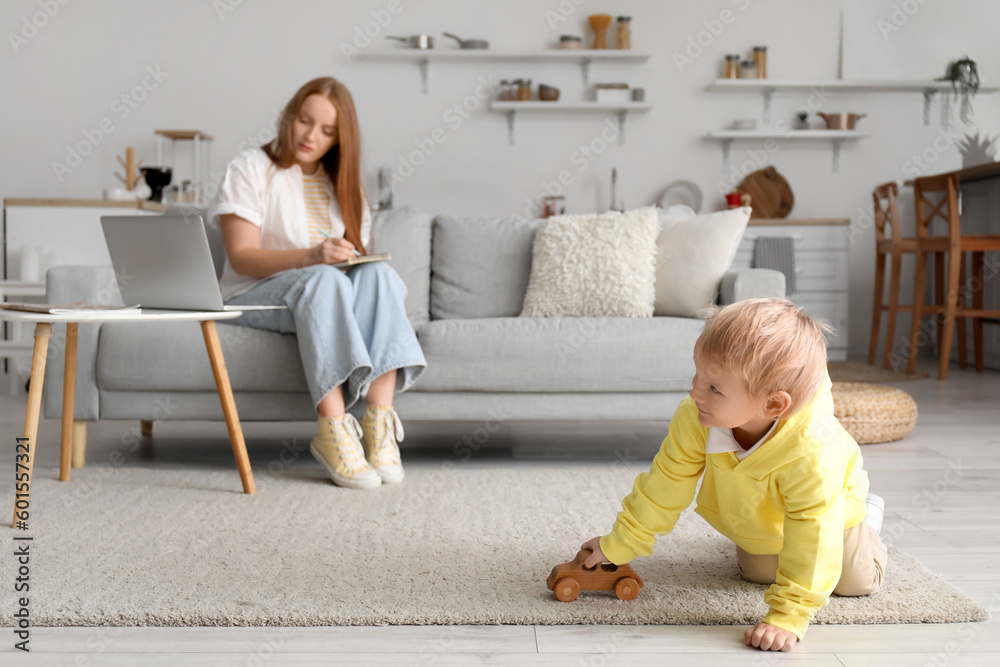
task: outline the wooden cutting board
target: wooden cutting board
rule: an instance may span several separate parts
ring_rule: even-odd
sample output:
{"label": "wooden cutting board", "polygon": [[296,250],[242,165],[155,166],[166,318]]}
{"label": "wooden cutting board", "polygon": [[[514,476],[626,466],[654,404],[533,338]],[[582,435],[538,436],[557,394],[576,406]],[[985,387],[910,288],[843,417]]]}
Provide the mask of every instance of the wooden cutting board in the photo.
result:
{"label": "wooden cutting board", "polygon": [[773,167],[767,167],[747,175],[739,185],[735,188],[737,192],[749,194],[751,199],[752,218],[784,218],[788,216],[794,205],[794,196],[788,183],[782,175]]}

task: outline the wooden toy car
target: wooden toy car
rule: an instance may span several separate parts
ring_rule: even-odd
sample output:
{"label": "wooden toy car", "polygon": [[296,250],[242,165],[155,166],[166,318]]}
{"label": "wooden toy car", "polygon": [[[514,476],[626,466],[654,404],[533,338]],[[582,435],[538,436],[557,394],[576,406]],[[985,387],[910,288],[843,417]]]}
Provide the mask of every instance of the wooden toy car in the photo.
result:
{"label": "wooden toy car", "polygon": [[590,591],[600,591],[613,590],[617,598],[623,600],[632,600],[636,598],[644,584],[629,564],[619,565],[605,563],[589,568],[583,567],[583,562],[593,553],[589,549],[580,551],[572,561],[555,566],[547,579],[548,588],[554,592],[557,599],[564,602],[571,602],[577,598],[581,590]]}

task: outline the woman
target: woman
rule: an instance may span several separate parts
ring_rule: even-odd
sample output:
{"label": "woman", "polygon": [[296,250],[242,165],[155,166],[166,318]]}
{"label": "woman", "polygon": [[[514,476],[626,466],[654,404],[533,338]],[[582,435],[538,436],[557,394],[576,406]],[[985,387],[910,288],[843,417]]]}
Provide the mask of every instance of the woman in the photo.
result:
{"label": "woman", "polygon": [[[227,258],[219,286],[228,304],[286,305],[287,309],[248,313],[236,322],[276,332],[296,333],[303,368],[318,417],[318,431],[311,444],[311,453],[323,464],[336,484],[352,488],[372,488],[404,479],[397,441],[403,440],[403,428],[392,406],[395,392],[408,389],[427,365],[404,309],[405,285],[385,261],[358,265],[345,272],[330,265],[368,251],[371,233],[371,216],[360,180],[360,135],[351,93],[336,79],[325,77],[305,83],[286,105],[277,137],[266,146],[242,152],[230,163],[210,211],[211,223],[222,230]],[[367,410],[360,423],[346,411],[364,394]]]}

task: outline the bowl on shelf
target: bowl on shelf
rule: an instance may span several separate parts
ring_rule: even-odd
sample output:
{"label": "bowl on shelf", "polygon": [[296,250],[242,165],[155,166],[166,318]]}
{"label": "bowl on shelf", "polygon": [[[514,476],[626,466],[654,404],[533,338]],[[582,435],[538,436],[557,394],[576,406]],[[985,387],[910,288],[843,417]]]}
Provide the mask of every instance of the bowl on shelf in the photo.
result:
{"label": "bowl on shelf", "polygon": [[737,119],[732,122],[731,129],[736,130],[742,130],[747,131],[756,129],[757,123],[756,119]]}
{"label": "bowl on shelf", "polygon": [[822,118],[826,123],[827,129],[836,130],[854,130],[857,122],[866,116],[866,114],[848,113],[829,113],[817,112],[816,115]]}
{"label": "bowl on shelf", "polygon": [[538,90],[539,101],[558,101],[560,94],[560,89],[550,86],[544,84],[540,84]]}

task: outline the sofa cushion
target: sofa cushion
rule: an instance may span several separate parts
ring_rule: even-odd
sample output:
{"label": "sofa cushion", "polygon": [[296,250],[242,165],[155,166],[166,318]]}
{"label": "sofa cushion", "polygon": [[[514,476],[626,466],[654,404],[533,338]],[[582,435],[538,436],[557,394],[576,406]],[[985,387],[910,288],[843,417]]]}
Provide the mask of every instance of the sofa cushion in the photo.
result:
{"label": "sofa cushion", "polygon": [[557,216],[546,220],[535,236],[529,284],[524,299],[522,315],[532,317],[565,316],[597,316],[652,317],[655,297],[656,241],[660,228],[657,212],[652,206],[626,212],[610,211],[598,214]]}
{"label": "sofa cushion", "polygon": [[520,313],[531,267],[531,250],[535,232],[541,221],[515,217],[504,218],[440,216],[434,219],[430,309],[432,320],[515,316]]}
{"label": "sofa cushion", "polygon": [[[103,391],[215,391],[215,383],[200,327],[197,322],[167,322],[152,324],[122,323],[104,323],[100,330],[96,371],[98,387]],[[233,391],[284,392],[302,392],[307,390],[295,336],[219,322],[216,327]]]}
{"label": "sofa cushion", "polygon": [[405,302],[406,313],[411,324],[416,328],[429,320],[431,256],[431,216],[407,205],[403,208],[379,211],[374,214],[372,236],[372,253],[389,252],[392,256],[390,263],[408,288]]}
{"label": "sofa cushion", "polygon": [[661,230],[657,239],[658,253],[656,268],[656,294],[654,311],[656,315],[685,317],[696,316],[698,312],[713,303],[719,292],[721,279],[730,267],[750,217],[751,210],[748,206],[694,217],[661,217]]}
{"label": "sofa cushion", "polygon": [[694,372],[693,345],[703,329],[703,321],[691,318],[530,318],[517,317],[430,321],[417,332],[427,361],[426,370],[414,387],[414,391],[442,391],[553,392],[648,392],[689,390]]}

